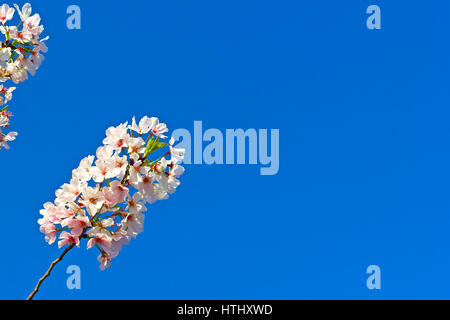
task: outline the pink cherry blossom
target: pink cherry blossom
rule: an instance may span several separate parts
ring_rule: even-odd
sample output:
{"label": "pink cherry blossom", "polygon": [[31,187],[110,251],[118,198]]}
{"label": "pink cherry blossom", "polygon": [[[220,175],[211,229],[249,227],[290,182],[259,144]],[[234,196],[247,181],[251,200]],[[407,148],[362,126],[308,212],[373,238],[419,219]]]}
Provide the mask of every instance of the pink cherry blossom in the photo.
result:
{"label": "pink cherry blossom", "polygon": [[112,237],[107,234],[103,232],[96,232],[92,234],[92,238],[88,241],[87,245],[87,249],[89,249],[98,244],[99,245],[103,248],[103,250],[107,251],[111,248],[112,242],[113,241]]}
{"label": "pink cherry blossom", "polygon": [[77,216],[75,217],[66,219],[61,222],[61,226],[66,227],[66,226],[70,228],[73,235],[79,237],[82,233],[85,227],[90,227],[91,225],[89,218],[85,216]]}
{"label": "pink cherry blossom", "polygon": [[60,235],[60,237],[59,238],[63,240],[58,241],[58,248],[60,248],[65,245],[71,245],[73,244],[79,247],[79,240],[78,236],[73,235],[65,231],[63,231]]}
{"label": "pink cherry blossom", "polygon": [[110,204],[114,205],[121,202],[125,201],[125,200],[129,193],[129,189],[123,186],[121,182],[117,180],[114,180],[110,185],[110,187],[104,188],[103,191],[104,197],[106,201]]}

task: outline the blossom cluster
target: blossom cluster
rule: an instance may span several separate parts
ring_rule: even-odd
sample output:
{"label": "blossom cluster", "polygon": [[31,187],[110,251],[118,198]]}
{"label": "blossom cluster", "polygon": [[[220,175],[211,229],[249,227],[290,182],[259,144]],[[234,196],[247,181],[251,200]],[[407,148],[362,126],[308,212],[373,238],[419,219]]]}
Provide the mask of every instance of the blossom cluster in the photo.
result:
{"label": "blossom cluster", "polygon": [[[7,112],[7,108],[4,108],[0,110],[0,150],[3,146],[5,149],[9,149],[8,141],[9,142],[10,142],[14,140],[17,135],[17,133],[12,131],[7,133],[7,134],[3,133],[3,130],[8,128],[10,123],[10,118],[12,115],[8,110]],[[2,86],[1,84],[0,87]]]}
{"label": "blossom cluster", "polygon": [[[95,246],[100,252],[98,259],[101,271],[110,266],[111,259],[117,256],[123,245],[128,244],[131,238],[135,238],[144,228],[144,212],[147,211],[146,204],[165,199],[175,192],[180,183],[178,179],[185,169],[178,164],[184,159],[184,149],[175,148],[173,138],[167,143],[159,141],[167,137],[163,134],[168,132],[166,124],[160,123],[158,118],[145,116],[137,124],[134,117],[131,124],[125,123],[107,129],[103,145],[96,150],[96,156],[91,155],[81,160],[79,167],[73,170],[71,181],[56,191],[56,200],[52,203],[48,202],[40,212],[42,216],[38,221],[41,232],[45,234],[45,239],[50,245],[59,239],[58,246],[79,246],[81,238],[87,239],[87,250]],[[150,156],[156,158],[151,161]]]}
{"label": "blossom cluster", "polygon": [[[39,14],[32,15],[32,8],[30,4],[26,2],[21,9],[14,3],[15,9],[6,4],[0,5],[0,31],[4,36],[4,41],[1,41],[0,52],[0,82],[3,83],[10,80],[16,84],[24,81],[28,79],[28,73],[34,75],[44,59],[43,53],[47,52],[47,47],[45,43],[48,37],[40,39],[41,34],[45,28],[40,24],[41,19]],[[2,131],[9,127],[11,114],[7,111],[8,107],[6,104],[12,99],[12,93],[16,87],[6,87],[0,84],[0,149],[3,147],[9,149],[8,142],[13,141],[17,135],[16,131],[6,134]],[[16,9],[20,18],[15,25],[8,26],[9,21],[13,20]]]}

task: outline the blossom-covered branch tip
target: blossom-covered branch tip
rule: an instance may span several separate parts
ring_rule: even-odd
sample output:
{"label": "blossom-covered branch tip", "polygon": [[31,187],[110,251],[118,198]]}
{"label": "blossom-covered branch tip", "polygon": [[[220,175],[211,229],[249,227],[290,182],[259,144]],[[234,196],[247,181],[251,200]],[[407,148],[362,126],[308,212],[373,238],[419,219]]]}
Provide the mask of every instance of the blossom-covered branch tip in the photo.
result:
{"label": "blossom-covered branch tip", "polygon": [[128,244],[131,238],[135,238],[144,228],[144,212],[147,211],[146,204],[165,199],[175,192],[180,183],[179,178],[185,170],[180,164],[184,157],[184,149],[174,148],[172,138],[168,143],[160,141],[167,137],[163,134],[168,132],[167,126],[154,117],[150,118],[145,116],[137,124],[134,117],[131,124],[125,123],[107,129],[103,145],[97,149],[96,156],[91,155],[81,160],[79,167],[73,170],[71,181],[56,191],[56,200],[52,203],[46,203],[41,211],[42,218],[38,220],[41,232],[45,234],[45,239],[50,245],[59,239],[58,246],[80,246],[80,239],[87,238],[87,250],[95,246],[100,252],[98,259],[102,270],[110,266],[111,259],[117,256],[123,245]]}
{"label": "blossom-covered branch tip", "polygon": [[[26,2],[20,10],[18,4],[14,4],[15,9],[7,4],[0,5],[0,31],[5,38],[0,42],[0,82],[4,83],[11,80],[15,85],[28,79],[28,73],[34,76],[44,59],[43,53],[47,52],[47,47],[45,42],[49,37],[40,38],[44,28],[41,24],[41,19],[39,14],[32,14],[32,8],[30,4]],[[16,139],[17,132],[6,132],[10,125],[10,119],[12,115],[8,110],[8,103],[12,98],[12,93],[17,87],[7,87],[2,84],[0,86],[0,148],[10,149],[8,143]],[[18,13],[18,18],[15,23],[12,23],[16,10]]]}

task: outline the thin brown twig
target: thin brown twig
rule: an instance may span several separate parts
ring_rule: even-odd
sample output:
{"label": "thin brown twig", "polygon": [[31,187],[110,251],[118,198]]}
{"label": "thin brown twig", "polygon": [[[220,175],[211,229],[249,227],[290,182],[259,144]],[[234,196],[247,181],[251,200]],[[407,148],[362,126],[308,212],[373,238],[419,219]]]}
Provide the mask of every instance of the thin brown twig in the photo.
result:
{"label": "thin brown twig", "polygon": [[[40,278],[35,288],[31,294],[30,294],[26,300],[32,300],[35,295],[38,291],[43,281],[49,276],[50,276],[50,273],[56,264],[62,260],[63,258],[75,245],[73,242],[70,246],[68,246],[58,258],[52,262],[49,268],[42,278]],[[86,226],[83,230],[83,231],[79,237],[79,239],[85,238],[86,236],[87,227]]]}
{"label": "thin brown twig", "polygon": [[75,246],[75,244],[71,244],[70,246],[66,248],[63,252],[57,259],[52,262],[49,268],[45,274],[39,280],[36,286],[33,291],[28,297],[26,300],[32,300],[35,295],[38,291],[42,283],[50,274],[55,265],[62,260],[65,255]]}

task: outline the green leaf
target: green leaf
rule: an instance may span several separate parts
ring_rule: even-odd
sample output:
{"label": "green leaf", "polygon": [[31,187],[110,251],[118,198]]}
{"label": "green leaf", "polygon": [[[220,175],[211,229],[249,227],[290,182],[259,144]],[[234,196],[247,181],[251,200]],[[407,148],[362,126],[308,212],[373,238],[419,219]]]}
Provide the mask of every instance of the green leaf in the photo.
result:
{"label": "green leaf", "polygon": [[153,136],[148,142],[146,148],[146,150],[144,154],[144,159],[148,157],[148,155],[168,145],[167,143],[159,142],[159,137],[155,139]]}

